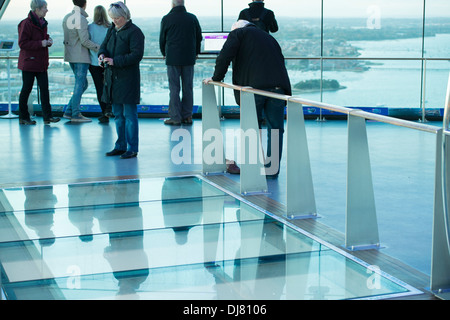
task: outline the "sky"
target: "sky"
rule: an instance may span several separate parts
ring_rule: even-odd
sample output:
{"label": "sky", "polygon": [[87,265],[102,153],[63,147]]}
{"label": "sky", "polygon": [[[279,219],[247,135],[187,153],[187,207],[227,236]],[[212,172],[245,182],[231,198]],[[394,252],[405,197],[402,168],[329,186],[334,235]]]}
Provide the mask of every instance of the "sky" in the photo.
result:
{"label": "sky", "polygon": [[[324,17],[355,17],[366,18],[375,13],[385,17],[421,17],[424,0],[324,0]],[[265,7],[274,10],[276,16],[319,17],[321,10],[321,0],[265,0]],[[171,0],[127,0],[126,3],[130,10],[133,18],[149,17],[161,17],[171,10]],[[221,0],[186,0],[186,9],[198,16],[220,16]],[[47,20],[60,19],[73,8],[72,0],[47,0],[49,11],[47,15]],[[29,10],[30,0],[11,0],[10,4],[2,19],[9,20],[17,20],[25,17]],[[425,0],[427,4],[427,16],[450,16],[450,0]],[[240,10],[247,7],[250,0],[224,0],[224,16],[237,16]],[[114,0],[88,0],[87,13],[92,16],[93,8],[97,5],[108,7]]]}

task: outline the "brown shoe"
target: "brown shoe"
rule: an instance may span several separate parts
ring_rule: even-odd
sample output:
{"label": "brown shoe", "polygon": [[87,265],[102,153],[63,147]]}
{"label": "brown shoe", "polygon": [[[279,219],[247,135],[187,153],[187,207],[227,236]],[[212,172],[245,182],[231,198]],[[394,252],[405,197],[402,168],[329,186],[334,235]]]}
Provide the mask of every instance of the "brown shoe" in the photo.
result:
{"label": "brown shoe", "polygon": [[227,172],[231,174],[240,174],[240,168],[236,165],[235,161],[231,160],[226,160]]}
{"label": "brown shoe", "polygon": [[167,125],[172,125],[177,126],[181,125],[181,122],[173,120],[170,118],[165,120],[164,119],[164,124]]}

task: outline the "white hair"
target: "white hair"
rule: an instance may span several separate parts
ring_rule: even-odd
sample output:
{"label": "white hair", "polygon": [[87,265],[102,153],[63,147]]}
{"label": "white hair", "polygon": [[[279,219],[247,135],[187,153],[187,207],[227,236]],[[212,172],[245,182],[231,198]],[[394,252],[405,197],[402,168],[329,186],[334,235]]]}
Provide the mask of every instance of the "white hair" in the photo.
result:
{"label": "white hair", "polygon": [[47,5],[47,2],[43,0],[32,0],[30,4],[30,7],[32,11],[35,11],[36,9],[40,9],[46,5]]}
{"label": "white hair", "polygon": [[231,30],[232,31],[239,28],[242,28],[248,25],[249,23],[250,25],[250,22],[246,20],[239,20],[237,21],[232,25]]}
{"label": "white hair", "polygon": [[180,6],[184,6],[185,2],[184,0],[172,0],[172,3],[173,7]]}

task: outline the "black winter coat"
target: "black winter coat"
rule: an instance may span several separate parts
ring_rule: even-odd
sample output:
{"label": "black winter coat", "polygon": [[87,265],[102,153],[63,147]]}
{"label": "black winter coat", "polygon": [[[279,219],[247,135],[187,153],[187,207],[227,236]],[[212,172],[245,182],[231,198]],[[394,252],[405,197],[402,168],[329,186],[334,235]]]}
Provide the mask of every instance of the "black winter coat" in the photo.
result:
{"label": "black winter coat", "polygon": [[186,11],[185,6],[178,6],[173,8],[167,15],[162,18],[161,22],[159,43],[162,55],[166,57],[166,65],[177,66],[189,66],[194,65],[198,54],[200,53],[202,37],[202,31],[200,25],[196,16]]}
{"label": "black winter coat", "polygon": [[106,57],[113,58],[114,66],[105,66],[105,82],[102,99],[105,103],[122,104],[140,104],[140,70],[139,66],[144,54],[144,49],[145,37],[139,27],[133,24],[130,19],[118,32],[114,24],[110,27],[98,53],[99,57],[102,53]]}
{"label": "black winter coat", "polygon": [[[253,88],[263,90],[278,87],[283,88],[285,95],[292,95],[290,80],[285,65],[285,60],[278,42],[271,35],[250,23],[248,26],[236,29],[229,33],[229,35],[223,47],[216,60],[215,71],[212,80],[219,81],[223,80],[231,62],[233,71],[232,78],[233,84],[241,86],[249,86]],[[234,91],[237,104],[240,105],[240,96],[238,91]]]}

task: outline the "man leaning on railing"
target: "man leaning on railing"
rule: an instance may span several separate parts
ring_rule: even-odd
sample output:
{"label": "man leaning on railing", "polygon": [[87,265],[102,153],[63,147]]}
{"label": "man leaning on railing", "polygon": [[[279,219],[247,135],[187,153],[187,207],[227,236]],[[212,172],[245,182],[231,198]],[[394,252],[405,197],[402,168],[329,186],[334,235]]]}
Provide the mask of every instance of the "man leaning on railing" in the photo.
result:
{"label": "man leaning on railing", "polygon": [[[244,20],[239,20],[234,25],[220,53],[217,58],[213,78],[205,79],[205,83],[212,81],[222,81],[224,78],[230,64],[233,60],[233,72],[232,79],[234,85],[247,86],[279,94],[292,95],[291,86],[281,48],[276,40],[269,34],[259,29],[253,24]],[[278,147],[278,157],[275,163],[265,163],[266,168],[271,168],[270,172],[266,170],[266,178],[277,178],[279,173],[279,164],[281,159],[284,128],[284,117],[285,101],[258,95],[254,95],[260,129],[265,115],[268,133],[267,148],[267,158],[272,160],[272,133],[278,133],[278,141],[274,141]],[[240,106],[240,92],[235,91],[236,102]]]}

